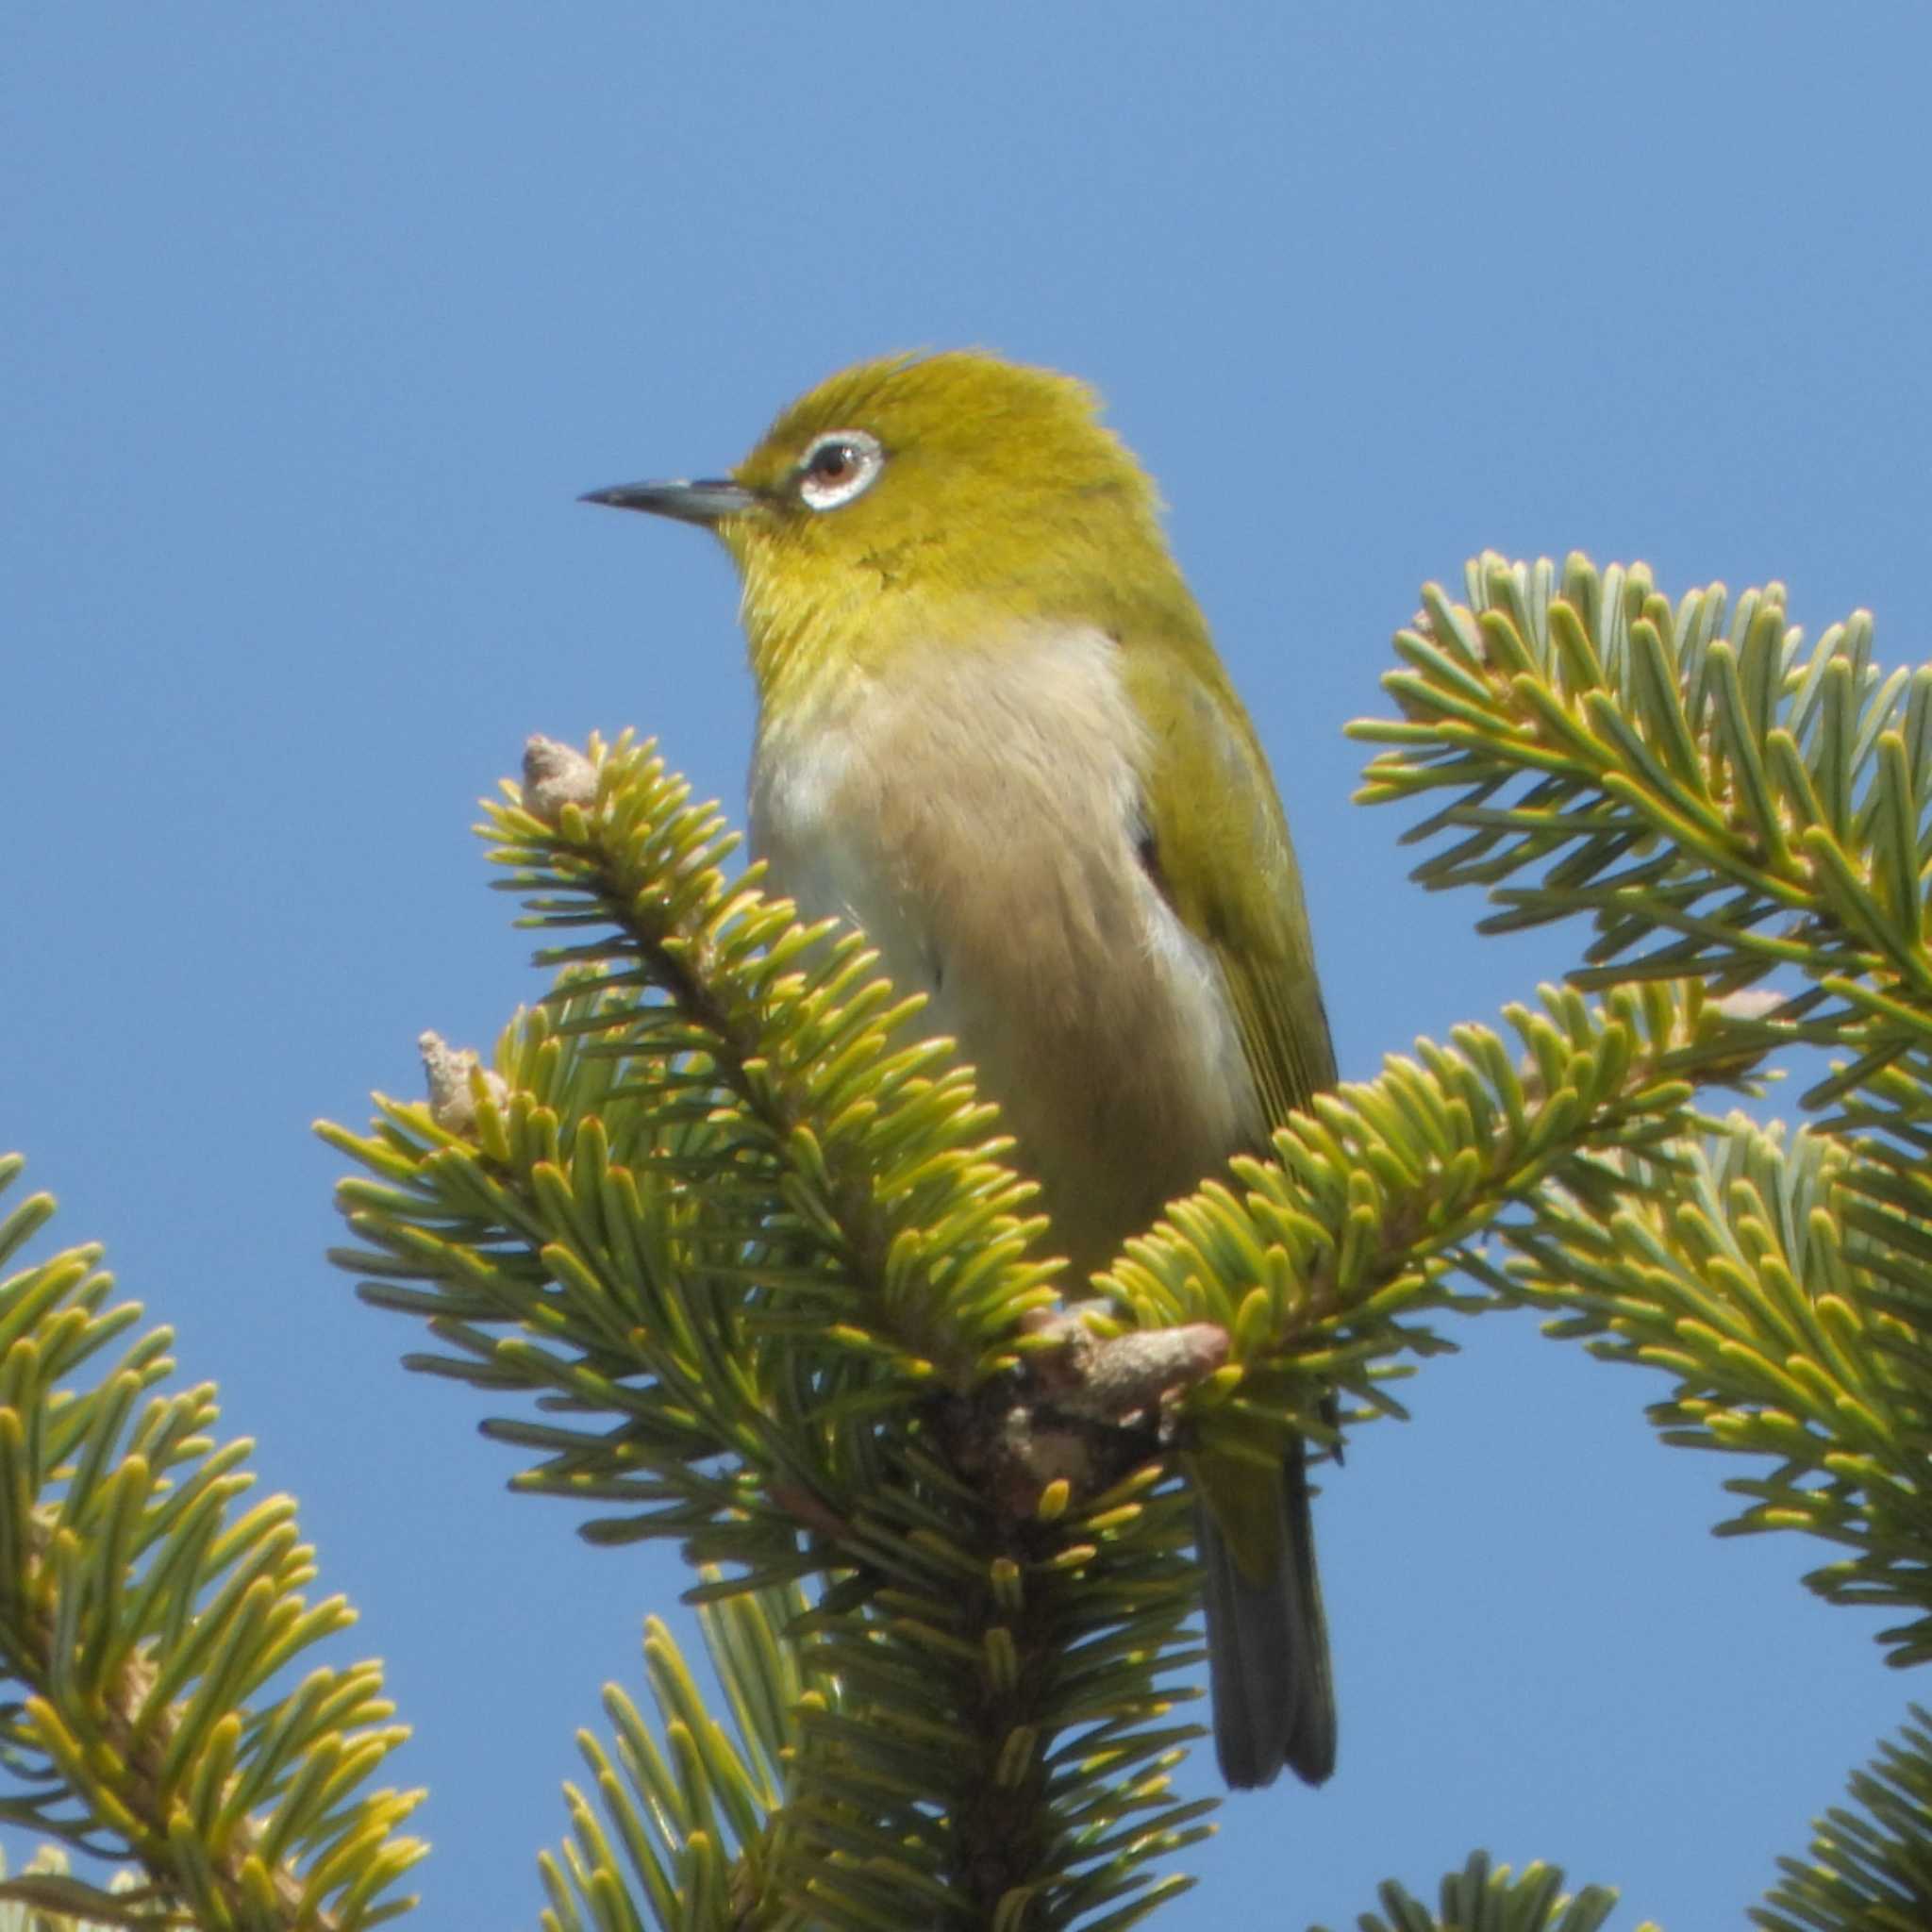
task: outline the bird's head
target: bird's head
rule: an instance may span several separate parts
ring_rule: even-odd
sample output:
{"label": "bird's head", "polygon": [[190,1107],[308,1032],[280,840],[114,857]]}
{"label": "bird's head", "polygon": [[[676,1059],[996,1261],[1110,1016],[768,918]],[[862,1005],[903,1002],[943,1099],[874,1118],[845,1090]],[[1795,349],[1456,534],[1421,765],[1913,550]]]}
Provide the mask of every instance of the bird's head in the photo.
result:
{"label": "bird's head", "polygon": [[893,653],[1077,623],[1114,629],[1127,615],[1167,611],[1187,630],[1200,623],[1160,533],[1154,484],[1123,442],[1100,422],[1097,396],[1077,379],[974,351],[868,361],[833,376],[786,408],[753,452],[724,479],[640,483],[592,492],[589,500],[668,516],[715,529],[739,567],[754,668],[768,702],[783,685],[856,666],[888,675]]}

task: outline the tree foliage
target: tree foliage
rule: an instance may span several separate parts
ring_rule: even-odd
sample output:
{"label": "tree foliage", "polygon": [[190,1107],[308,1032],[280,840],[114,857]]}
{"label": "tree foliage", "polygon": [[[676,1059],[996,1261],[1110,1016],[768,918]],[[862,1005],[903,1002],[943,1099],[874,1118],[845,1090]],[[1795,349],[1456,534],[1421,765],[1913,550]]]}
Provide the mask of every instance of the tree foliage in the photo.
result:
{"label": "tree foliage", "polygon": [[[1196,1650],[1184,1462],[1192,1450],[1265,1457],[1402,1411],[1395,1388],[1466,1314],[1529,1302],[1604,1357],[1665,1370],[1673,1389],[1650,1412],[1668,1441],[1746,1457],[1727,1533],[1798,1528],[1832,1545],[1808,1581],[1828,1599],[1893,1607],[1882,1643],[1905,1666],[1932,1644],[1932,1531],[1924,1501],[1932,1386],[1922,1337],[1931,1246],[1932,958],[1925,939],[1932,672],[1881,674],[1861,616],[1804,645],[1778,591],[1661,597],[1645,572],[1482,558],[1458,601],[1431,586],[1387,684],[1400,715],[1366,723],[1368,802],[1424,801],[1423,883],[1483,889],[1491,928],[1579,918],[1589,934],[1572,980],[1335,1091],[1130,1245],[1078,1318],[998,1118],[850,932],[799,928],[647,744],[543,745],[482,828],[557,980],[484,1065],[427,1040],[428,1099],[382,1103],[370,1131],[322,1130],[356,1169],[340,1190],[364,1299],[425,1324],[432,1345],[409,1361],[511,1408],[486,1427],[528,1454],[518,1488],[595,1506],[583,1533],[601,1543],[669,1537],[688,1555],[727,1716],[715,1716],[661,1625],[645,1636],[647,1711],[614,1689],[558,1853],[542,1859],[546,1926],[1126,1927],[1175,1894],[1209,1807],[1173,1794]],[[294,1657],[343,1623],[279,1500],[236,1514],[241,1452],[213,1445],[208,1391],[166,1393],[166,1333],[140,1334],[87,1249],[23,1266],[0,1296],[0,1817],[140,1868],[131,1894],[0,1888],[22,1907],[122,1922],[173,1908],[206,1925],[366,1925],[399,1908],[409,1796],[362,1788],[396,1739],[373,1665],[294,1672]],[[1754,1914],[1772,1932],[1932,1924],[1932,1738],[1912,1722]],[[1392,1884],[1365,1928],[1594,1932],[1615,1895],[1475,1858],[1428,1908]],[[1704,1110],[1713,1090],[1754,1091],[1777,1057],[1833,1056],[1792,1130]],[[6,1224],[8,1255],[45,1220],[38,1197]]]}

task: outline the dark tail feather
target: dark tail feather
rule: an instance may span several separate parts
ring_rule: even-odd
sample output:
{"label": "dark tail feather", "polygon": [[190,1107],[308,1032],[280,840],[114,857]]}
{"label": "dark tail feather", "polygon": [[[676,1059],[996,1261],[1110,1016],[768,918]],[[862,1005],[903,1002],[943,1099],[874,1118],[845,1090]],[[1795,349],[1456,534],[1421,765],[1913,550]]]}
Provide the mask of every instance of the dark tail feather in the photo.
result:
{"label": "dark tail feather", "polygon": [[1337,1728],[1326,1630],[1316,1570],[1304,1448],[1298,1442],[1284,1466],[1282,1551],[1274,1574],[1258,1584],[1243,1574],[1205,1503],[1196,1503],[1197,1540],[1204,1574],[1204,1598],[1217,1759],[1225,1783],[1236,1790],[1268,1785],[1286,1762],[1306,1783],[1320,1784],[1336,1766]]}

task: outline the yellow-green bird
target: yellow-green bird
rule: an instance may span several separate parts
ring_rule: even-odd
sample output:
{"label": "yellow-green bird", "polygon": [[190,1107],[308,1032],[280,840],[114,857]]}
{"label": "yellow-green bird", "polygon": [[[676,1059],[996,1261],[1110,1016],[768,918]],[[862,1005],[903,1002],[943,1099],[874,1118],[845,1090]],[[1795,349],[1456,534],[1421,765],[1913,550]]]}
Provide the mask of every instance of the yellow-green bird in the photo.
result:
{"label": "yellow-green bird", "polygon": [[[871,361],[836,375],[790,407],[728,478],[629,484],[589,498],[711,527],[736,560],[759,710],[750,791],[752,846],[806,919],[839,914],[861,925],[896,986],[926,992],[932,1030],[955,1036],[1041,1185],[1058,1247],[1086,1274],[1104,1267],[1128,1239],[1335,1077],[1297,863],[1264,755],[1160,531],[1155,487],[1079,381],[977,352]],[[1337,1724],[1300,1445],[1271,1484],[1249,1465],[1196,1474],[1206,1503],[1197,1509],[1218,1759],[1231,1786],[1267,1784],[1285,1763],[1312,1784],[1333,1771]]]}

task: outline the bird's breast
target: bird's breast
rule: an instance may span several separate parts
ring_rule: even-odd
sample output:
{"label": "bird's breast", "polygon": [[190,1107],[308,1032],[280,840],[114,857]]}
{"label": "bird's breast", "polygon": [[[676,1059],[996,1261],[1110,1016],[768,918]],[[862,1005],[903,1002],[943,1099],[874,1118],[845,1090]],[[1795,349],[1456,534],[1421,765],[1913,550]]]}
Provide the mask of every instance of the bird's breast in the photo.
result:
{"label": "bird's breast", "polygon": [[1022,1162],[1041,1180],[1059,1246],[1084,1270],[1104,1266],[1124,1240],[1262,1132],[1264,1123],[1213,950],[1184,926],[1159,891],[1141,809],[1146,740],[1120,676],[1119,644],[1095,630],[900,652],[886,677],[857,674],[760,724],[750,791],[753,847],[807,919],[840,914],[863,927],[895,985],[928,994],[927,1031],[952,1035],[1019,1140]]}

